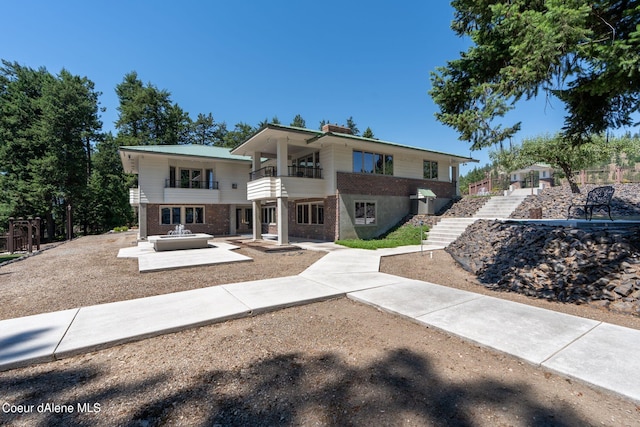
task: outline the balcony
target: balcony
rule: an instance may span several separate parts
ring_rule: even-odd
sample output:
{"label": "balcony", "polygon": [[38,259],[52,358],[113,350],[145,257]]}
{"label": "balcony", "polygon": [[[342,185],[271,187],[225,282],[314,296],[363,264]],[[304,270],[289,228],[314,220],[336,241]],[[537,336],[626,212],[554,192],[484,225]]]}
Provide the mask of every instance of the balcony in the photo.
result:
{"label": "balcony", "polygon": [[176,180],[166,179],[165,182],[165,188],[197,189],[214,190],[219,190],[218,181],[213,181],[181,180]]}
{"label": "balcony", "polygon": [[220,203],[220,198],[219,183],[215,181],[181,180],[174,180],[166,179],[163,195],[163,203],[187,204],[196,203]]}
{"label": "balcony", "polygon": [[[287,177],[307,178],[322,179],[322,169],[318,167],[294,166],[289,166],[287,172]],[[278,177],[276,166],[267,166],[250,173],[250,181],[252,181],[267,177]]]}
{"label": "balcony", "polygon": [[138,188],[130,188],[129,191],[129,201],[130,205],[134,206],[138,206],[140,203],[140,189]]}

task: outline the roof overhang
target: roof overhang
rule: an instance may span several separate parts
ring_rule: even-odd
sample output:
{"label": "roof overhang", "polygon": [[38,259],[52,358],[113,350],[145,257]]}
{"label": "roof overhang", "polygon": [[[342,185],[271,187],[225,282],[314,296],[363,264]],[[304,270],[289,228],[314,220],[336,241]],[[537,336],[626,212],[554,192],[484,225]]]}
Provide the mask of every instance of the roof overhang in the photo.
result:
{"label": "roof overhang", "polygon": [[434,160],[449,162],[449,164],[454,165],[473,162],[478,163],[477,159],[411,146],[375,139],[334,132],[325,132],[287,126],[268,124],[260,129],[240,145],[231,151],[232,154],[246,156],[255,153],[261,153],[262,157],[269,157],[277,152],[277,142],[283,139],[287,141],[289,155],[295,156],[297,152],[308,151],[308,145],[326,143],[344,143],[350,140],[356,149],[357,144],[367,145],[374,144],[399,150],[405,150],[410,153],[421,152],[427,154]]}

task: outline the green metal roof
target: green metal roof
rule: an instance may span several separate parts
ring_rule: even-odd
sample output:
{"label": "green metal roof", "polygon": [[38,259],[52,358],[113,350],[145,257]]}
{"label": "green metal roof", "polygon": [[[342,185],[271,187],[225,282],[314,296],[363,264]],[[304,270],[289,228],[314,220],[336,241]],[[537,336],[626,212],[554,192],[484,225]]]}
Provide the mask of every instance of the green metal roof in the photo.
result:
{"label": "green metal roof", "polygon": [[437,197],[435,193],[429,189],[418,189],[418,193],[423,197],[435,198]]}
{"label": "green metal roof", "polygon": [[214,158],[228,160],[251,161],[251,157],[231,154],[231,149],[223,147],[199,145],[193,144],[188,144],[184,145],[157,145],[135,146],[121,146],[120,151],[130,151],[134,152],[186,156]]}

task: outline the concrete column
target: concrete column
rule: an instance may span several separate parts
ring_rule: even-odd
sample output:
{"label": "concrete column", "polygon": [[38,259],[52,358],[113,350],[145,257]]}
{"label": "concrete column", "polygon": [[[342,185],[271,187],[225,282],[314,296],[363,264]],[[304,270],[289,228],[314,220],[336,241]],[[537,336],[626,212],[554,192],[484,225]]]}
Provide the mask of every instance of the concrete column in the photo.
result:
{"label": "concrete column", "polygon": [[[254,152],[252,158],[252,167],[251,171],[254,172],[261,168],[261,153],[259,152]],[[255,180],[259,177],[254,177]]]}
{"label": "concrete column", "polygon": [[277,217],[278,239],[278,245],[289,245],[288,226],[288,197],[277,197]]}
{"label": "concrete column", "polygon": [[288,176],[288,150],[287,141],[283,139],[277,140],[277,176]]}
{"label": "concrete column", "polygon": [[229,207],[229,235],[233,235],[237,234],[237,228],[238,224],[236,224],[236,205],[234,204],[230,204]]}
{"label": "concrete column", "polygon": [[148,236],[147,223],[147,203],[139,203],[139,210],[138,214],[139,218],[139,239],[146,240]]}
{"label": "concrete column", "polygon": [[261,201],[257,200],[252,202],[253,204],[253,208],[252,215],[253,219],[252,223],[253,231],[253,240],[258,240],[262,239],[262,218]]}

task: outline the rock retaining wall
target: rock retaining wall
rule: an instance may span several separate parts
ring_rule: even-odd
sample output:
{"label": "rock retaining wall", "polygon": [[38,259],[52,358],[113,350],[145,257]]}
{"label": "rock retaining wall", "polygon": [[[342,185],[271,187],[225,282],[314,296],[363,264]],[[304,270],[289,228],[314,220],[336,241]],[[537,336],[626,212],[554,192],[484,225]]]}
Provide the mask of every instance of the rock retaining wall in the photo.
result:
{"label": "rock retaining wall", "polygon": [[497,221],[479,220],[446,249],[465,269],[476,275],[483,285],[493,290],[516,292],[535,297],[571,303],[588,303],[639,316],[640,312],[640,227],[620,229],[580,229],[561,227],[507,223]]}

